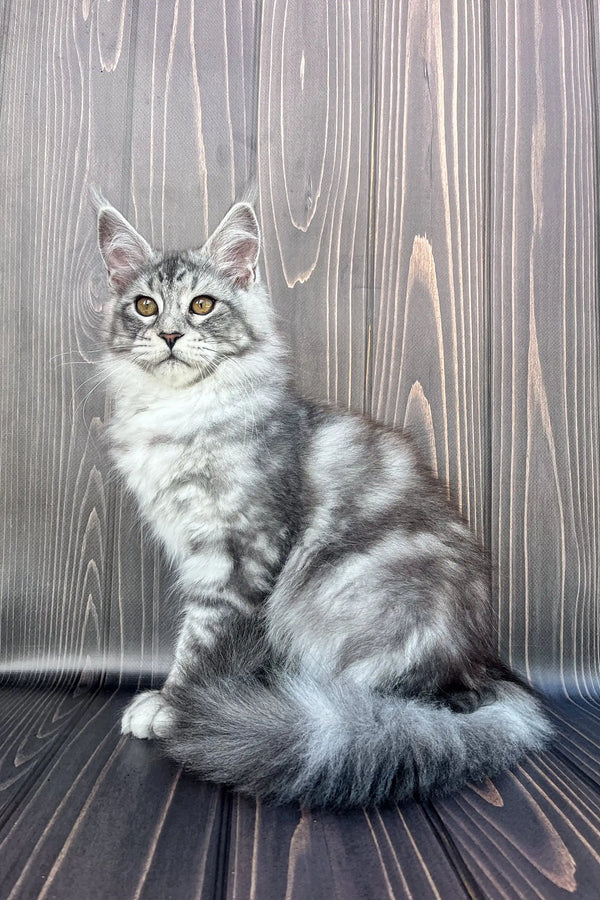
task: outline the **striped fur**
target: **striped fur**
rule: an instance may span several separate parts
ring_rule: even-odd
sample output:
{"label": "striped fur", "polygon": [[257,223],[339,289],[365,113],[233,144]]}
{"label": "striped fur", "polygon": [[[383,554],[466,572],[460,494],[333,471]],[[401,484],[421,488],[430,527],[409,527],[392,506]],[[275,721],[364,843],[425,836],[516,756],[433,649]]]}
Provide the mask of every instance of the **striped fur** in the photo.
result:
{"label": "striped fur", "polygon": [[[261,240],[254,212],[246,203],[235,206],[203,248],[170,255],[155,252],[114,209],[98,197],[99,239],[112,290],[107,309],[107,373],[116,403],[110,430],[116,463],[177,572],[186,607],[173,667],[162,691],[139,695],[124,713],[123,732],[161,739],[167,751],[200,775],[279,802],[292,801],[337,808],[445,793],[514,764],[523,754],[543,747],[551,732],[537,701],[497,657],[494,647],[487,559],[403,435],[357,416],[306,401],[295,393],[287,372],[285,351],[277,334],[271,301],[256,269]],[[215,301],[208,315],[194,314],[191,301],[200,295]],[[155,315],[142,317],[135,302],[142,296],[155,301]]]}

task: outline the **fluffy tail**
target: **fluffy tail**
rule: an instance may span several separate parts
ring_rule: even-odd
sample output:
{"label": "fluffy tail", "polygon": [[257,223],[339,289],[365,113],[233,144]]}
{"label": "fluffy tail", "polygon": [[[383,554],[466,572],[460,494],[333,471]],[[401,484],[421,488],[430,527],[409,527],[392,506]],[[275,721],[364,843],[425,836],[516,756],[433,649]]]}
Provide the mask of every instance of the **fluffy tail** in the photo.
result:
{"label": "fluffy tail", "polygon": [[169,689],[169,699],[176,711],[174,729],[163,741],[167,753],[204,778],[277,803],[296,802],[308,807],[349,808],[412,798],[421,800],[445,795],[513,766],[524,754],[544,748],[552,732],[536,698],[518,684],[499,682],[497,700],[471,713],[458,713],[426,702],[376,693],[343,681],[325,685],[309,679],[281,674],[273,685],[266,684],[259,674],[249,676],[238,670],[210,680],[197,673],[182,686]]}

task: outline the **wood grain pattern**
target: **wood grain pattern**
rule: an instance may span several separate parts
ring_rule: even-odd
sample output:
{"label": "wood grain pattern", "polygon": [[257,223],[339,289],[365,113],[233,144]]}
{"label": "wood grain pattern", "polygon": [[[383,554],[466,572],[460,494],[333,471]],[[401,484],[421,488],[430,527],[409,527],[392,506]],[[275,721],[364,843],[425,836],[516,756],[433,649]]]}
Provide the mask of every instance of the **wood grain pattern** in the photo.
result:
{"label": "wood grain pattern", "polygon": [[485,171],[484,120],[485,107],[483,10],[479,3],[454,4],[409,2],[397,4],[379,3],[379,50],[376,60],[377,73],[376,161],[374,191],[374,283],[375,297],[371,351],[371,408],[375,417],[410,430],[434,471],[452,488],[456,500],[478,534],[484,539],[488,482],[486,437],[487,411],[486,380],[484,183]]}
{"label": "wood grain pattern", "polygon": [[[3,288],[14,313],[3,335],[2,397],[3,523],[1,666],[4,672],[77,671],[149,679],[163,676],[170,662],[173,615],[168,613],[169,581],[131,502],[110,473],[101,431],[108,411],[94,364],[106,280],[98,256],[87,188],[96,183],[156,244],[170,246],[200,244],[250,178],[253,168],[256,9],[253,4],[146,3],[140,16],[137,2],[54,4],[51,11],[33,3],[13,4],[6,17],[6,70],[23,72],[21,79],[5,79],[2,97],[2,215],[11,226],[2,230]],[[30,377],[24,378],[23,359],[35,361]],[[201,50],[205,41],[213,49],[209,60]]]}
{"label": "wood grain pattern", "polygon": [[295,369],[299,386],[310,395],[362,410],[364,405],[365,330],[367,303],[367,225],[370,149],[370,77],[371,5],[365,1],[314,4],[308,17],[305,5],[297,0],[269,0],[262,5],[258,97],[258,178],[266,273],[283,328],[296,352]]}
{"label": "wood grain pattern", "polygon": [[499,641],[504,655],[531,676],[588,694],[598,686],[598,443],[595,52],[598,23],[587,6],[497,4],[490,18],[479,3],[324,4],[309,18],[292,2],[205,4],[189,1],[122,3],[53,4],[51,11],[29,2],[4,5],[5,61],[0,119],[3,291],[11,314],[2,333],[2,650],[2,672],[75,671],[159,680],[169,665],[172,639],[170,579],[117,481],[112,481],[101,436],[108,409],[93,365],[105,286],[85,193],[95,181],[155,243],[173,246],[202,241],[237,193],[256,176],[265,236],[265,267],[296,362],[301,387],[408,428],[498,561]]}
{"label": "wood grain pattern", "polygon": [[[119,897],[134,900],[166,897],[293,898],[441,898],[480,897],[509,900],[525,897],[556,898],[568,895],[593,900],[600,875],[600,785],[584,774],[577,760],[594,747],[597,777],[598,729],[587,714],[594,710],[566,700],[554,707],[558,732],[557,749],[525,762],[520,768],[435,805],[412,804],[380,810],[337,815],[316,811],[266,807],[188,777],[169,761],[160,758],[152,744],[119,737],[117,721],[129,694],[15,688],[0,695],[0,724],[3,736],[0,771],[0,898],[16,900],[31,897]],[[574,761],[565,760],[562,747],[568,741]],[[592,738],[582,733],[591,726]]]}
{"label": "wood grain pattern", "polygon": [[0,708],[0,820],[0,830],[23,802],[48,766],[76,722],[93,699],[94,692],[79,689],[68,694],[63,690],[40,691],[33,687],[12,687],[3,690]]}
{"label": "wood grain pattern", "polygon": [[463,896],[463,884],[445,855],[434,831],[420,807],[411,804],[402,810],[363,811],[342,815],[290,808],[277,809],[261,806],[242,797],[233,800],[232,833],[232,861],[233,881],[228,884],[228,895],[234,900],[243,898],[284,897],[296,900],[310,896],[324,900],[333,896],[343,896],[353,900],[368,897],[418,897]]}
{"label": "wood grain pattern", "polygon": [[439,813],[454,841],[486,898],[528,896],[544,898],[564,897],[565,892],[591,898],[600,874],[600,796],[562,764],[557,764],[548,753],[542,760],[526,763],[514,773],[509,773],[495,780],[495,792],[489,797],[474,792],[439,804]]}
{"label": "wood grain pattern", "polygon": [[568,764],[575,769],[580,777],[591,780],[592,784],[600,789],[600,707],[597,700],[593,701],[583,699],[576,701],[563,701],[560,705],[555,701],[551,708],[552,716],[560,733],[560,739],[554,751],[567,759]]}
{"label": "wood grain pattern", "polygon": [[[105,589],[108,533],[105,456],[99,450],[97,419],[104,411],[104,400],[97,392],[87,399],[95,380],[84,360],[95,358],[95,320],[88,282],[95,254],[87,199],[83,194],[89,170],[92,145],[98,141],[99,123],[89,121],[89,98],[99,86],[100,66],[90,62],[98,53],[95,13],[65,4],[45,5],[12,3],[6,20],[5,71],[20,72],[20,77],[3,79],[1,149],[4,162],[1,175],[3,287],[4,301],[12,311],[2,332],[2,490],[4,515],[2,615],[2,662],[6,671],[90,669],[97,673],[102,670],[109,603]],[[124,128],[130,9],[116,23],[123,62],[113,90],[101,93],[105,119],[101,132],[115,147],[122,142],[111,139]],[[103,181],[111,162],[107,158],[97,170]]]}
{"label": "wood grain pattern", "polygon": [[[5,814],[0,821],[0,897],[78,897],[143,897],[183,896],[192,888],[199,890],[194,896],[212,896],[218,879],[216,846],[221,839],[222,790],[189,780],[182,791],[180,769],[159,757],[149,745],[120,738],[118,723],[124,703],[131,697],[127,694],[95,693],[83,703],[75,696],[37,691],[20,702],[26,719],[37,726],[38,734],[35,753],[40,767],[37,778],[29,778],[17,804],[5,802],[12,783],[5,777],[0,789]],[[58,750],[43,762],[39,755],[40,732],[45,729],[57,695],[64,706],[79,701],[79,714],[66,726],[63,712],[60,727],[54,722],[53,730],[63,732]],[[13,763],[13,776],[22,784],[25,736],[13,754],[5,753],[3,770],[6,777]],[[14,742],[20,734],[21,724],[13,721],[8,730]],[[186,848],[184,867],[181,863],[182,841]]]}
{"label": "wood grain pattern", "polygon": [[513,664],[547,682],[561,678],[563,687],[583,694],[598,688],[598,404],[597,183],[596,160],[598,136],[595,127],[590,23],[587,4],[507,3],[494,4],[491,23],[492,71],[492,176],[491,339],[493,343],[492,390],[492,496],[493,550],[498,562],[499,624],[502,651]]}
{"label": "wood grain pattern", "polygon": [[[594,4],[571,0],[444,3],[440,0],[329,2],[307,6],[295,0],[148,0],[59,0],[53,3],[0,2],[0,217],[0,282],[3,310],[0,410],[0,673],[11,681],[0,695],[0,897],[79,897],[84,882],[87,896],[321,897],[596,897],[600,874],[600,610],[598,586],[599,418],[598,268],[600,15]],[[120,739],[117,722],[127,695],[98,692],[100,681],[159,681],[169,665],[175,617],[169,575],[108,464],[102,434],[109,410],[94,364],[105,287],[86,190],[94,182],[154,243],[171,247],[201,243],[229,205],[255,179],[264,233],[264,264],[303,391],[407,428],[497,561],[499,645],[506,659],[543,685],[572,697],[552,709],[559,735],[552,752],[443,803],[342,816],[266,808],[190,780],[145,744]],[[51,673],[79,687],[48,692],[32,685]]]}

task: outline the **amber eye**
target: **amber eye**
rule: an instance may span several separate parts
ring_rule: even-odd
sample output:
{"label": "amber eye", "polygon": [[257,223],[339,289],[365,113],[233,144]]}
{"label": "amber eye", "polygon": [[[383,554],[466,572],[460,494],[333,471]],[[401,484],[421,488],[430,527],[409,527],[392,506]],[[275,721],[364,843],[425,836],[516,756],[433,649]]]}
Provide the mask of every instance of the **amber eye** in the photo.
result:
{"label": "amber eye", "polygon": [[197,315],[206,315],[211,312],[216,302],[211,297],[205,296],[198,296],[193,299],[190,305],[190,310]]}
{"label": "amber eye", "polygon": [[151,298],[142,296],[137,298],[135,304],[137,312],[141,315],[147,317],[155,315],[158,311],[157,303]]}

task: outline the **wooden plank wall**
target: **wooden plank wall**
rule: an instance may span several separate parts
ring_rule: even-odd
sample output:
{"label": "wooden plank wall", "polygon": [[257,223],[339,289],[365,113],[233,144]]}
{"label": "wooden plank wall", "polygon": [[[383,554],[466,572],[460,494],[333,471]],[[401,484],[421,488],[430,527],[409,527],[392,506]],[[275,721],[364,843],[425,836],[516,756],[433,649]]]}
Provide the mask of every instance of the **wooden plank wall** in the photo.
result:
{"label": "wooden plank wall", "polygon": [[52,4],[6,0],[1,6],[2,72],[0,104],[0,282],[3,298],[0,478],[3,509],[0,584],[0,672],[82,671],[89,681],[104,673],[158,678],[168,665],[173,619],[169,577],[108,464],[101,434],[109,411],[94,365],[104,285],[87,193],[93,182],[155,243],[172,246],[200,243],[248,182],[255,181],[264,235],[264,268],[295,354],[298,379],[304,391],[409,429],[496,561],[499,644],[511,663],[543,683],[585,694],[597,690],[599,657],[598,536],[599,461],[598,456],[598,16],[593,4],[562,0],[551,3],[349,0],[307,5],[289,0],[216,2],[192,0],[59,0]]}
{"label": "wooden plank wall", "polygon": [[543,673],[549,679],[559,674],[565,685],[584,693],[598,688],[599,635],[598,568],[598,210],[597,53],[594,49],[593,5],[570,2],[524,4],[494,4],[491,20],[491,256],[490,261],[492,373],[492,549],[497,560],[502,644],[507,656],[528,674]]}

